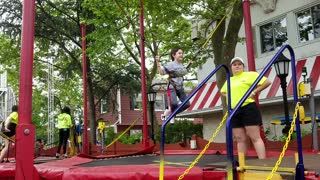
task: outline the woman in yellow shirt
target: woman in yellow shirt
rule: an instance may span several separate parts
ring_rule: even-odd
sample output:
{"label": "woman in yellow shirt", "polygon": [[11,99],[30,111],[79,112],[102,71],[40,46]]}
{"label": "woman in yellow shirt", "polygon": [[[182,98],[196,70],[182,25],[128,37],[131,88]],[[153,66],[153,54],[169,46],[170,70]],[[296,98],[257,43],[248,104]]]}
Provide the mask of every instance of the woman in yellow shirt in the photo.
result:
{"label": "woman in yellow shirt", "polygon": [[[16,127],[18,123],[18,107],[17,105],[13,105],[12,108],[12,113],[9,115],[4,123],[4,126],[2,131],[7,137],[12,138],[16,133]],[[4,138],[5,147],[2,150],[0,156],[0,161],[1,163],[4,162],[4,157],[7,155],[9,147],[9,143],[10,143],[8,139]]]}
{"label": "woman in yellow shirt", "polygon": [[[260,135],[260,125],[262,125],[262,119],[261,114],[255,102],[255,97],[258,97],[259,93],[263,90],[267,88],[271,83],[266,77],[263,77],[255,88],[251,94],[245,101],[235,114],[231,120],[233,134],[237,142],[237,146],[238,152],[247,153],[247,136],[250,139],[257,153],[259,159],[264,159],[266,156],[265,146],[263,141]],[[257,72],[244,72],[244,62],[240,57],[236,57],[232,59],[230,64],[233,75],[230,79],[231,97],[231,107],[233,110],[238,103],[252,85],[259,75]],[[221,89],[222,95],[226,96],[227,92],[226,82]]]}
{"label": "woman in yellow shirt", "polygon": [[63,154],[64,158],[66,158],[68,157],[67,152],[67,142],[69,137],[70,129],[72,126],[71,115],[71,111],[69,107],[65,106],[62,110],[61,114],[58,115],[58,120],[59,138],[59,144],[57,149],[56,158],[58,158],[60,157],[60,153],[61,145],[63,148]]}

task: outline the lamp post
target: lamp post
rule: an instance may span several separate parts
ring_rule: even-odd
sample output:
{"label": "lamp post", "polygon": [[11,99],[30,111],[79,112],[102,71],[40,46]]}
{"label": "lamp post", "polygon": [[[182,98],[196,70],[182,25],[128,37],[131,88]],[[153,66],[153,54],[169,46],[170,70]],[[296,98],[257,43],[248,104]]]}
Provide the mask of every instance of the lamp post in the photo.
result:
{"label": "lamp post", "polygon": [[154,109],[155,111],[154,106],[154,104],[156,100],[156,92],[152,90],[151,90],[147,93],[148,99],[149,104],[150,102],[150,112],[151,128],[151,138],[155,144],[154,133]]}
{"label": "lamp post", "polygon": [[287,90],[286,92],[287,85],[286,78],[288,75],[290,62],[291,60],[286,57],[281,53],[277,60],[278,61],[275,61],[274,65],[276,72],[277,76],[280,78],[280,82],[283,94],[283,103],[285,115],[285,124],[286,124],[283,130],[282,129],[282,133],[288,135],[289,130],[291,125],[290,124],[289,118],[289,114],[287,98]]}

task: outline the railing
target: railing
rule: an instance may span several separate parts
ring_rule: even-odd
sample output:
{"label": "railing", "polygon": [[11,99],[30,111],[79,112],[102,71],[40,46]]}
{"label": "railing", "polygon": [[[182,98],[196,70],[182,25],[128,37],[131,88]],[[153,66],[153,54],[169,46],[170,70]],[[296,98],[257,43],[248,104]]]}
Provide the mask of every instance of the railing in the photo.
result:
{"label": "railing", "polygon": [[230,73],[228,67],[225,65],[220,65],[216,68],[202,81],[181,104],[175,110],[165,121],[162,125],[161,130],[160,149],[160,162],[159,179],[162,180],[163,180],[164,176],[164,154],[165,134],[165,130],[166,126],[170,121],[177,113],[199,90],[216,72],[222,68],[223,68],[226,70],[227,74],[227,89],[228,95],[227,93],[228,99],[228,111],[230,115],[231,109],[231,100],[230,96],[231,92],[230,87]]}
{"label": "railing", "polygon": [[[226,126],[227,130],[226,129],[227,151],[227,157],[228,163],[227,161],[228,179],[234,178],[233,179],[233,180],[237,180],[236,173],[236,163],[234,159],[233,150],[233,140],[232,131],[231,120],[235,113],[249,96],[254,89],[258,83],[274,63],[278,58],[281,53],[286,49],[288,49],[290,53],[291,59],[291,65],[292,77],[293,87],[294,105],[298,104],[297,83],[296,77],[295,56],[292,47],[288,45],[283,45],[268,64],[263,70],[253,84],[248,90],[242,98],[228,117]],[[296,179],[299,179],[304,180],[304,167],[303,162],[302,147],[300,127],[300,123],[297,123],[296,122],[296,127],[297,141],[299,161],[296,166]],[[298,122],[299,122],[299,116],[298,114],[297,121]],[[229,100],[228,103],[230,104]],[[228,96],[229,98],[229,93]]]}

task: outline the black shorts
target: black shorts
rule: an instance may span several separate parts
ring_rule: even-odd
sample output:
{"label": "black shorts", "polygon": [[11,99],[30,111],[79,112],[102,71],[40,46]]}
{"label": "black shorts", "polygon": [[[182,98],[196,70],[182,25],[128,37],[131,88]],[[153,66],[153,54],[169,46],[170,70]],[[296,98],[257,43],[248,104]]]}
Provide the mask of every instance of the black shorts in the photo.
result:
{"label": "black shorts", "polygon": [[16,124],[14,123],[10,123],[8,129],[11,131],[9,132],[4,132],[2,133],[9,137],[11,137],[15,135],[16,133]]}
{"label": "black shorts", "polygon": [[262,119],[261,114],[256,104],[255,103],[251,103],[241,107],[240,107],[233,117],[231,121],[233,129],[234,128],[241,128],[247,126],[251,126],[258,125],[258,126],[262,125]]}

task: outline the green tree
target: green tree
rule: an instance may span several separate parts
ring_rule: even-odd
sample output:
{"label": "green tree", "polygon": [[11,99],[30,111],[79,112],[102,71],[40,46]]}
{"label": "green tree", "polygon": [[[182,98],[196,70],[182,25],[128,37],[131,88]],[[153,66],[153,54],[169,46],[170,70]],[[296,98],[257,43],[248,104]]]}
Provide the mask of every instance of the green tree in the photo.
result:
{"label": "green tree", "polygon": [[[53,59],[55,79],[54,81],[55,87],[55,105],[57,113],[63,105],[70,105],[76,114],[82,114],[82,85],[81,81],[82,77],[80,24],[81,14],[85,10],[80,6],[82,1],[57,1],[41,0],[36,3],[35,49],[34,76],[34,81],[39,91],[42,92],[46,91],[47,77],[47,66],[48,60]],[[122,88],[128,92],[135,92],[139,86],[136,78],[139,73],[139,69],[135,66],[125,61],[112,56],[108,56],[109,59],[89,56],[88,61],[88,86],[89,114],[90,128],[95,130],[95,114],[99,101],[95,103],[95,99],[99,100],[110,93],[115,88],[119,86],[123,86]],[[16,92],[18,93],[19,73],[19,53],[21,25],[21,10],[22,6],[21,1],[17,0],[11,1],[0,1],[0,14],[7,17],[0,20],[0,27],[3,31],[10,38],[11,46],[9,49],[15,48],[16,53],[10,53],[18,55],[13,58],[5,58],[1,59],[1,63],[7,71],[12,70],[12,66],[15,65],[10,85],[15,87]],[[46,106],[34,106],[33,109],[42,109],[42,114],[46,114]],[[38,96],[33,98],[34,101],[47,100]],[[95,142],[95,133],[91,133],[91,141]],[[40,93],[36,94],[46,97],[46,93]],[[34,103],[32,105],[47,104],[43,102],[41,103]]]}
{"label": "green tree", "polygon": [[[216,66],[222,64],[229,64],[235,53],[235,48],[237,44],[242,39],[237,36],[243,20],[242,5],[242,1],[214,0],[208,0],[204,1],[196,0],[180,0],[174,1],[154,0],[144,1],[144,21],[146,52],[147,56],[153,60],[156,54],[164,55],[168,55],[169,49],[175,46],[181,46],[185,51],[187,59],[196,59],[194,67],[201,66],[205,59],[213,55],[214,62]],[[102,3],[98,0],[92,1],[85,1],[84,6],[92,11],[97,17],[89,22],[96,24],[95,25],[97,29],[92,35],[96,42],[102,42],[96,44],[95,49],[104,48],[103,44],[111,39],[115,40],[115,43],[120,41],[123,46],[116,46],[116,52],[128,51],[120,54],[140,65],[139,57],[140,53],[139,44],[139,6],[138,1],[115,1],[111,3]],[[198,40],[194,42],[191,39],[190,23],[192,19],[202,20],[202,27],[200,30]],[[209,45],[201,49],[201,45],[203,45],[209,34],[212,31],[211,26],[221,21],[221,24],[212,37]],[[218,88],[222,86],[225,80],[225,72],[220,70],[217,74],[217,78]],[[156,64],[152,63],[152,69],[147,74],[149,86],[156,72]],[[110,32],[105,36],[100,36],[106,31]],[[195,53],[200,49],[202,50],[199,54]],[[104,52],[99,50],[95,52]],[[223,19],[226,14],[227,18]]]}
{"label": "green tree", "polygon": [[[203,127],[202,124],[194,124],[192,121],[186,120],[179,121],[181,120],[177,121],[173,124],[168,124],[167,128],[166,129],[166,135],[165,133],[166,139],[166,143],[170,144],[171,143],[180,143],[178,142],[186,143],[187,139],[191,139],[193,135],[197,135],[199,137],[203,137],[202,131]],[[157,134],[156,139],[158,141],[160,141],[160,130]]]}
{"label": "green tree", "polygon": [[[95,130],[95,111],[99,102],[93,101],[96,99],[100,100],[111,93],[117,88],[121,88],[124,92],[132,94],[137,93],[140,88],[139,84],[141,64],[140,58],[141,52],[139,45],[139,12],[139,1],[130,1],[118,0],[114,1],[92,0],[88,1],[76,0],[62,0],[58,1],[40,0],[36,2],[36,31],[34,75],[41,93],[45,87],[46,81],[46,63],[49,59],[53,59],[55,70],[57,75],[55,80],[57,109],[62,104],[72,104],[73,108],[78,108],[80,115],[82,110],[81,81],[82,76],[80,22],[85,22],[88,27],[87,35],[88,45],[87,49],[88,61],[88,95],[90,128]],[[168,57],[171,47],[179,46],[184,49],[186,61],[197,58],[193,67],[200,66],[206,58],[213,55],[216,65],[223,64],[229,64],[230,60],[234,55],[235,46],[239,40],[238,34],[242,20],[242,5],[240,0],[235,3],[225,0],[179,0],[175,1],[161,0],[144,0],[144,21],[146,56],[150,63],[151,68],[146,70],[147,84],[150,89],[152,80],[156,74],[156,65],[154,61],[155,55],[159,53],[162,57]],[[0,29],[10,40],[11,45],[15,50],[10,51],[10,59],[1,59],[1,64],[5,65],[6,70],[10,70],[11,64],[18,68],[19,64],[18,54],[20,45],[21,19],[21,11],[22,5],[20,0],[1,0],[0,5],[0,15],[7,17],[0,19]],[[201,53],[197,53],[210,31],[211,24],[220,20],[233,5],[233,9],[228,19],[228,24],[225,19],[211,40],[210,45],[202,49]],[[203,35],[196,41],[191,40],[191,21],[195,18],[205,20],[201,30]],[[220,71],[217,75],[218,86],[221,87],[225,76]],[[95,133],[91,133],[90,140],[95,142]],[[169,61],[169,58],[162,58],[163,62]]]}

